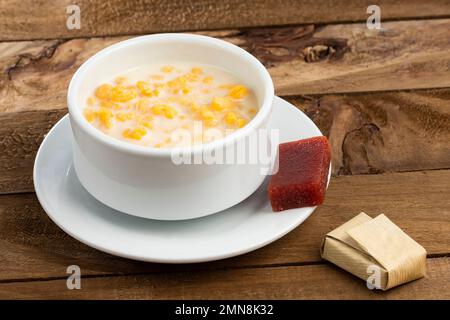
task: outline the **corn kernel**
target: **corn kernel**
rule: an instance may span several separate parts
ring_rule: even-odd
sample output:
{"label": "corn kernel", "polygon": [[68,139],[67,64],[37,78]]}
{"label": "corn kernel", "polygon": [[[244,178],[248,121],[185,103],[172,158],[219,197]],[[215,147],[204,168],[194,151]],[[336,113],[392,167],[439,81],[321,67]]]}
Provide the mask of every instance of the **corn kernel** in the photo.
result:
{"label": "corn kernel", "polygon": [[202,120],[206,120],[205,121],[214,119],[215,117],[213,112],[207,109],[202,109],[200,112],[200,118],[201,116]]}
{"label": "corn kernel", "polygon": [[182,91],[184,95],[185,93],[185,95],[189,93],[191,90],[188,88],[183,88]]}
{"label": "corn kernel", "polygon": [[180,77],[178,77],[167,82],[167,86],[170,88],[180,88],[185,86],[187,82],[187,78],[182,76]]}
{"label": "corn kernel", "polygon": [[152,123],[148,121],[144,121],[143,123],[142,121],[142,125],[147,128],[149,129],[153,129],[153,127]]}
{"label": "corn kernel", "polygon": [[153,90],[150,85],[150,84],[144,81],[138,81],[137,83],[137,87],[142,95],[150,97],[153,96]]}
{"label": "corn kernel", "polygon": [[143,136],[147,134],[147,130],[144,129],[146,128],[139,127],[135,129],[134,130],[134,131]]}
{"label": "corn kernel", "polygon": [[161,115],[164,111],[164,106],[162,105],[156,105],[151,108],[152,113],[156,115]]}
{"label": "corn kernel", "polygon": [[85,109],[84,112],[84,116],[86,120],[90,123],[94,122],[96,118],[96,112],[91,109]]}
{"label": "corn kernel", "polygon": [[194,74],[200,74],[202,73],[202,69],[197,67],[195,67],[191,69],[191,72]]}
{"label": "corn kernel", "polygon": [[100,102],[100,106],[106,108],[112,108],[113,106],[113,102],[109,100],[101,100]]}
{"label": "corn kernel", "polygon": [[101,100],[100,102],[100,106],[106,108],[112,108],[113,106],[113,102],[109,100]]}
{"label": "corn kernel", "polygon": [[112,89],[111,95],[111,99],[114,101],[119,102],[126,102],[131,100],[137,97],[137,92],[135,88],[131,87],[125,87],[121,85],[118,85]]}
{"label": "corn kernel", "polygon": [[202,82],[206,84],[211,84],[213,81],[213,77],[211,76],[206,76],[205,79],[204,77]]}
{"label": "corn kernel", "polygon": [[124,138],[125,137],[126,138],[130,138],[130,137],[132,130],[130,129],[125,129],[122,134]]}
{"label": "corn kernel", "polygon": [[195,73],[189,73],[185,75],[184,74],[183,78],[185,81],[194,82],[199,80],[199,74]]}
{"label": "corn kernel", "polygon": [[225,115],[224,119],[226,124],[230,126],[232,126],[236,123],[237,119],[237,117],[235,113],[233,112],[229,112]]}
{"label": "corn kernel", "polygon": [[198,103],[194,102],[191,102],[189,105],[189,107],[192,112],[196,112],[200,111],[201,107]]}
{"label": "corn kernel", "polygon": [[229,92],[229,96],[235,99],[241,99],[248,95],[248,90],[245,86],[241,85],[237,85],[233,87],[232,87]]}
{"label": "corn kernel", "polygon": [[222,97],[214,97],[211,103],[211,108],[214,110],[218,111],[222,111],[226,109],[232,108],[234,105],[228,98]]}
{"label": "corn kernel", "polygon": [[100,109],[98,112],[100,122],[108,129],[112,127],[112,121],[113,115],[112,111],[106,108],[100,108]]}
{"label": "corn kernel", "polygon": [[164,114],[166,118],[171,119],[173,119],[177,113],[176,109],[173,109],[175,108],[169,106],[165,106],[164,110]]}
{"label": "corn kernel", "polygon": [[141,127],[139,127],[132,129],[128,129],[124,130],[123,135],[126,138],[132,139],[139,140],[144,136],[148,133],[147,132],[145,128]]}
{"label": "corn kernel", "polygon": [[237,126],[240,128],[244,127],[247,123],[247,121],[245,119],[241,118],[237,120]]}
{"label": "corn kernel", "polygon": [[170,88],[173,88],[177,87],[179,83],[178,83],[177,79],[174,79],[169,81],[165,84]]}
{"label": "corn kernel", "polygon": [[113,86],[109,84],[103,84],[97,88],[95,92],[95,96],[100,99],[109,99],[111,95]]}
{"label": "corn kernel", "polygon": [[174,69],[174,67],[172,66],[165,66],[161,68],[161,71],[165,73],[171,73]]}
{"label": "corn kernel", "polygon": [[134,114],[132,113],[117,113],[115,116],[116,120],[122,122],[129,120],[132,120],[134,118]]}
{"label": "corn kernel", "polygon": [[219,122],[218,121],[217,119],[213,118],[214,119],[210,119],[204,120],[204,125],[207,127],[212,127],[217,126]]}

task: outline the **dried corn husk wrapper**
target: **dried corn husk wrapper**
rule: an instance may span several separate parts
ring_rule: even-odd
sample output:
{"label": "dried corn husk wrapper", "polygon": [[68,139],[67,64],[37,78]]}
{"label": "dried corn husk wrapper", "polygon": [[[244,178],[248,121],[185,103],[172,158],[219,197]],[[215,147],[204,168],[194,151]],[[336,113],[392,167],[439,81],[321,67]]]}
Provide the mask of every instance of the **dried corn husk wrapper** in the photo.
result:
{"label": "dried corn husk wrapper", "polygon": [[425,276],[426,270],[426,250],[406,234],[383,214],[373,218],[362,212],[354,218],[327,234],[322,242],[321,253],[322,258],[327,260],[362,279],[379,289],[386,290],[402,284]]}

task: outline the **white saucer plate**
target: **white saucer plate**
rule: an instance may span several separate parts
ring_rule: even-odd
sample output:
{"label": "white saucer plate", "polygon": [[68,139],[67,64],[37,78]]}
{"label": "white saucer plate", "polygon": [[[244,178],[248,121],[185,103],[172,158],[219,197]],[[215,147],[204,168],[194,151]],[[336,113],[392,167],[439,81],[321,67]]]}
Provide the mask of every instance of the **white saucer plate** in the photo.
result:
{"label": "white saucer plate", "polygon": [[[239,204],[226,210],[209,216],[196,219],[179,221],[160,221],[141,218],[118,212],[104,205],[91,196],[80,184],[73,169],[71,145],[72,136],[69,119],[67,114],[50,130],[39,149],[35,162],[34,171],[35,191],[42,206],[50,218],[63,230],[76,239],[96,249],[118,256],[142,261],[166,263],[195,263],[222,259],[243,254],[264,246],[280,238],[298,226],[314,211],[316,207],[293,209],[277,213],[272,212],[267,195],[267,181],[251,196]],[[308,117],[295,107],[280,98],[275,97],[273,115],[270,127],[280,129],[280,142],[284,142],[322,135],[320,131]]]}

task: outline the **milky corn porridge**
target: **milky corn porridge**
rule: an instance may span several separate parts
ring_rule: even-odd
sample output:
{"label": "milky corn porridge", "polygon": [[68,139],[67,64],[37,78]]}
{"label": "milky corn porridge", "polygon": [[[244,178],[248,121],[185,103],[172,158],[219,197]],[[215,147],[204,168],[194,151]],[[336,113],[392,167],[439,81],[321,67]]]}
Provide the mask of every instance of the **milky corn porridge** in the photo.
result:
{"label": "milky corn porridge", "polygon": [[204,143],[219,139],[243,127],[254,117],[258,110],[256,98],[251,89],[241,84],[238,79],[225,70],[213,66],[185,64],[148,66],[129,70],[107,83],[99,85],[88,99],[84,112],[85,119],[99,130],[112,137],[134,144],[156,148],[180,147]]}

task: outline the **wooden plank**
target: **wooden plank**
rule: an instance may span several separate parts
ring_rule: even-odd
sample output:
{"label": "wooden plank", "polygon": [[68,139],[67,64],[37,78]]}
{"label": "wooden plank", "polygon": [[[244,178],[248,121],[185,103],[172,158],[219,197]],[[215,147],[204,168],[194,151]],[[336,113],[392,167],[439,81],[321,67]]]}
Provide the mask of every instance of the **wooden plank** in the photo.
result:
{"label": "wooden plank", "polygon": [[[251,52],[267,66],[275,82],[277,94],[282,96],[291,95],[411,89],[449,87],[448,65],[450,61],[450,39],[447,34],[450,27],[450,19],[385,23],[385,31],[371,31],[361,24],[330,25],[317,28],[313,26],[201,32],[202,34],[218,37],[241,46]],[[124,37],[79,39],[65,41],[61,40],[0,43],[0,111],[36,110],[65,108],[66,90],[71,77],[78,67],[88,58],[100,49],[124,39]]]}
{"label": "wooden plank", "polygon": [[450,266],[450,257],[427,259],[428,271],[426,277],[390,290],[386,292],[368,289],[363,281],[356,278],[344,271],[330,265],[318,265],[218,270],[191,272],[92,278],[81,278],[81,290],[68,290],[66,286],[66,279],[42,281],[7,283],[0,284],[0,299],[206,299],[362,299],[450,299],[450,277],[448,273]]}
{"label": "wooden plank", "polygon": [[364,174],[450,168],[450,89],[408,92],[393,92],[296,97],[287,99],[304,111],[319,127],[324,134],[329,137],[332,146],[333,164],[333,175]]}
{"label": "wooden plank", "polygon": [[[0,27],[1,33],[0,40],[42,39],[104,36],[172,31],[235,28],[273,25],[359,21],[364,21],[370,16],[366,12],[368,6],[374,3],[368,0],[307,1],[283,0],[266,0],[246,1],[232,0],[220,1],[208,0],[192,1],[170,0],[166,1],[150,0],[126,0],[96,1],[82,0],[75,1],[67,0],[36,1],[30,0],[3,0],[0,6]],[[393,19],[402,19],[448,17],[450,13],[450,2],[446,0],[421,1],[413,0],[404,3],[393,0],[379,0],[376,4],[380,6],[382,21]],[[66,27],[67,17],[66,6],[76,4],[80,7],[81,28],[70,30]]]}
{"label": "wooden plank", "polygon": [[450,41],[448,34],[450,27],[450,20],[439,20],[411,21],[384,23],[384,31],[368,30],[364,24],[352,24],[332,25],[310,29],[308,27],[296,28],[288,32],[284,28],[278,29],[256,30],[247,32],[246,47],[268,66],[275,83],[278,95],[290,95],[393,90],[449,87],[450,79],[448,72]]}
{"label": "wooden plank", "polygon": [[320,262],[319,249],[323,236],[330,231],[362,211],[374,216],[380,213],[384,213],[413,238],[425,247],[429,255],[436,256],[450,253],[450,200],[448,196],[450,189],[450,170],[372,175],[345,176],[332,179],[326,196],[326,200],[307,221],[283,238],[266,247],[240,257],[214,262],[195,265],[184,265],[180,266],[142,263],[111,256],[92,249],[73,239],[62,231],[46,216],[33,194],[0,195],[0,282],[21,279],[38,279],[64,276],[67,266],[74,264],[81,267],[84,275],[116,275],[126,273],[174,272],[184,270],[232,268],[316,263]]}

